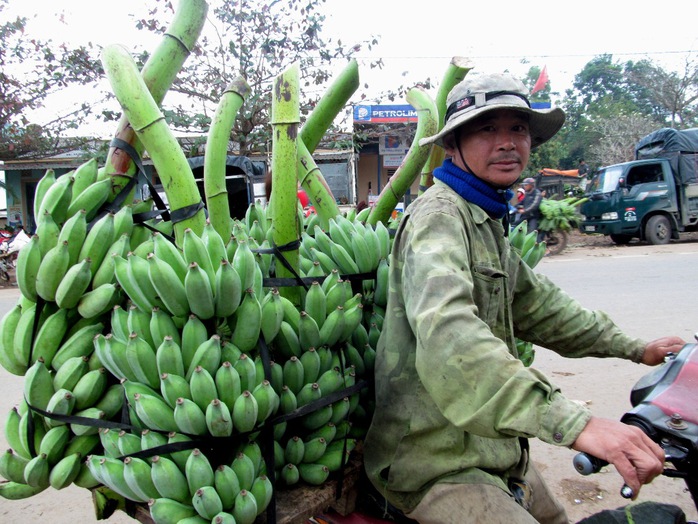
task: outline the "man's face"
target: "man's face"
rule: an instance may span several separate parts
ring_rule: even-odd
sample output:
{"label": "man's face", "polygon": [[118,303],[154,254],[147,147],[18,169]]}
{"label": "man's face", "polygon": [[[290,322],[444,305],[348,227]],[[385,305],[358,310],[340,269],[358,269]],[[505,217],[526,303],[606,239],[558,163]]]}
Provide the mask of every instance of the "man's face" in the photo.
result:
{"label": "man's face", "polygon": [[526,193],[530,193],[533,189],[534,186],[531,184],[524,184],[523,186]]}
{"label": "man's face", "polygon": [[525,168],[530,157],[531,141],[527,116],[523,113],[513,110],[503,109],[489,112],[458,129],[458,144],[453,134],[444,138],[444,151],[452,157],[453,163],[464,170],[468,170],[464,163],[472,170],[476,176],[496,187],[508,187],[517,181]]}

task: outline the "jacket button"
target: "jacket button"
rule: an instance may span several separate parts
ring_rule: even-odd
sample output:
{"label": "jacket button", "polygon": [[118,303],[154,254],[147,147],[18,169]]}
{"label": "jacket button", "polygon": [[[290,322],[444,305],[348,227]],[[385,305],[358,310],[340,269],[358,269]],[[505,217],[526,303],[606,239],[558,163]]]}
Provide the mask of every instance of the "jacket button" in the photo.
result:
{"label": "jacket button", "polygon": [[553,438],[554,441],[559,443],[560,442],[563,440],[563,434],[559,432],[555,432],[557,433],[554,433]]}

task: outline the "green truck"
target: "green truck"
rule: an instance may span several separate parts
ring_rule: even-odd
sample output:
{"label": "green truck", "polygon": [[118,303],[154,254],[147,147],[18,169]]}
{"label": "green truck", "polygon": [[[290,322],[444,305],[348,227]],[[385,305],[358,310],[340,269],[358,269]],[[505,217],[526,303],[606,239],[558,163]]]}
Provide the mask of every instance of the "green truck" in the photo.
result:
{"label": "green truck", "polygon": [[635,238],[657,245],[666,243],[679,238],[680,233],[698,230],[698,128],[683,130],[662,128],[642,138],[635,147],[635,160],[602,168],[596,172],[586,189],[586,196],[590,199],[579,208],[583,217],[579,226],[582,233],[608,235],[615,244],[626,244]]}

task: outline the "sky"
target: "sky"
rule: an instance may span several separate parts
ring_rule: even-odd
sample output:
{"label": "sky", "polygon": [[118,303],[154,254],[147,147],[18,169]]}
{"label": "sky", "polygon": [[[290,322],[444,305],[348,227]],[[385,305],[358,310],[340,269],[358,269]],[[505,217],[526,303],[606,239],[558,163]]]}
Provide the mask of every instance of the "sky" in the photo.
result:
{"label": "sky", "polygon": [[[473,73],[508,71],[523,78],[531,66],[546,67],[552,91],[562,94],[571,87],[574,76],[595,56],[609,52],[617,60],[637,60],[649,58],[669,70],[678,71],[687,58],[698,59],[698,33],[695,28],[698,5],[694,0],[674,0],[669,11],[640,7],[638,3],[625,0],[586,0],[574,10],[560,0],[541,0],[527,4],[506,0],[495,3],[430,0],[410,6],[403,0],[326,0],[324,11],[327,15],[322,34],[348,46],[375,36],[380,42],[371,50],[364,48],[358,54],[361,87],[351,100],[358,102],[363,94],[370,101],[378,93],[416,84],[430,78],[437,86],[452,57],[467,57],[473,65]],[[146,3],[142,0],[120,0],[117,4],[103,0],[10,0],[9,6],[0,16],[6,19],[17,13],[30,18],[28,33],[62,42],[103,46],[117,42],[133,49],[138,45],[152,50],[160,38],[135,29],[135,18],[148,16]],[[56,112],[71,106],[77,96],[68,90],[62,98],[44,112]],[[381,57],[385,65],[383,69],[370,70],[367,63]],[[204,31],[212,31],[213,23],[209,19]],[[363,88],[365,81],[370,85],[368,91]],[[209,0],[212,5],[221,0]]]}

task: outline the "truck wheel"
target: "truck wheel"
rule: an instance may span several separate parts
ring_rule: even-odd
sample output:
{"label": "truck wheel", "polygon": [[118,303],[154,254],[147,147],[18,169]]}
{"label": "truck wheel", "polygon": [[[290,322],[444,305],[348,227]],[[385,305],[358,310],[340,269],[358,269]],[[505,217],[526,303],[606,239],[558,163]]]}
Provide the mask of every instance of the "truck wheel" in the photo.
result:
{"label": "truck wheel", "polygon": [[631,235],[615,234],[610,234],[610,237],[613,242],[617,245],[625,245],[629,244],[633,237]]}
{"label": "truck wheel", "polygon": [[646,239],[650,244],[657,245],[669,244],[671,237],[671,226],[668,218],[662,215],[656,215],[651,217],[647,223],[645,230],[645,235]]}

